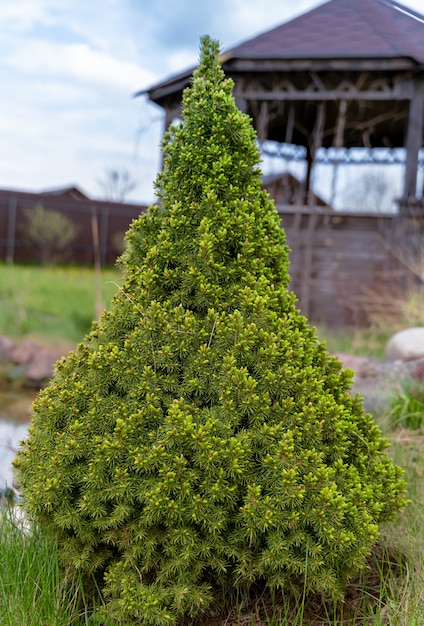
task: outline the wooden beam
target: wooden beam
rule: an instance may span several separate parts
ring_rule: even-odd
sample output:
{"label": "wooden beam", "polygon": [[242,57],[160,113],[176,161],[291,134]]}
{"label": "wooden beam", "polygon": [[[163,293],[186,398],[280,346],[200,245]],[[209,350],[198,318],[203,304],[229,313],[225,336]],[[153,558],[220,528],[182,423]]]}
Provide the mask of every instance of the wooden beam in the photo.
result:
{"label": "wooden beam", "polygon": [[[337,149],[341,148],[343,146],[344,138],[344,133],[346,124],[347,102],[346,100],[341,100],[339,104],[338,111],[335,133],[333,142],[333,146]],[[333,206],[335,202],[336,195],[336,191],[339,167],[337,163],[333,167],[333,173],[332,177],[331,188],[330,205]]]}
{"label": "wooden beam", "polygon": [[11,196],[8,203],[7,228],[7,238],[6,259],[7,264],[13,264],[14,258],[16,235],[17,200],[16,196]]}
{"label": "wooden beam", "polygon": [[235,99],[236,105],[241,112],[246,113],[247,111],[247,102],[245,98],[240,95],[236,95],[235,93]]}
{"label": "wooden beam", "polygon": [[246,85],[246,81],[244,77],[240,76],[238,79],[238,85],[237,90],[238,96],[235,92],[234,94],[236,105],[243,113],[246,113],[248,107],[247,102],[243,95],[244,90]]}
{"label": "wooden beam", "polygon": [[165,109],[164,134],[168,130],[174,119],[181,117],[182,113],[182,105],[179,103],[171,106],[166,106]]}
{"label": "wooden beam", "polygon": [[[173,121],[175,119],[181,116],[182,112],[182,103],[178,103],[171,106],[165,106],[165,115],[163,135],[167,132]],[[160,169],[163,170],[163,152],[161,149],[160,160]]]}
{"label": "wooden beam", "polygon": [[379,101],[410,100],[414,97],[411,88],[403,89],[399,86],[389,91],[371,90],[356,91],[340,90],[317,91],[305,90],[282,90],[274,89],[269,91],[260,89],[256,90],[252,89],[243,92],[234,91],[235,97],[241,97],[246,100],[277,101],[322,101],[339,100],[362,101]]}
{"label": "wooden beam", "polygon": [[[366,58],[362,59],[358,58],[350,59],[311,59],[310,57],[303,59],[230,59],[224,62],[223,67],[226,73],[232,74],[238,72],[258,72],[256,73],[279,71],[283,72],[302,71],[353,71],[355,72],[364,70],[375,71],[402,71],[416,69],[416,64],[411,58],[370,59]],[[149,94],[154,90],[152,89]]]}
{"label": "wooden beam", "polygon": [[290,144],[292,143],[293,133],[295,118],[295,107],[291,104],[288,111],[288,118],[287,122],[285,138],[285,142],[286,144]]}
{"label": "wooden beam", "polygon": [[256,121],[256,128],[258,139],[261,145],[267,138],[269,121],[269,101],[261,101],[259,109],[259,114]]}
{"label": "wooden beam", "polygon": [[316,117],[313,134],[310,139],[309,145],[307,148],[307,159],[308,163],[306,179],[306,204],[312,204],[313,196],[311,188],[312,171],[315,165],[317,150],[322,146],[322,142],[325,125],[326,105],[325,101],[318,104]]}
{"label": "wooden beam", "polygon": [[[301,277],[300,301],[302,313],[306,316],[309,315],[311,291],[312,273],[314,250],[314,234],[316,229],[318,217],[317,213],[312,210],[308,217],[308,222],[304,255],[304,262]],[[314,204],[314,196],[311,187],[313,169],[315,165],[317,150],[322,144],[323,132],[325,124],[326,102],[321,102],[317,108],[317,113],[314,130],[308,152],[308,167],[306,181],[306,200],[308,205]]]}
{"label": "wooden beam", "polygon": [[165,108],[166,104],[163,99],[169,96],[174,97],[181,92],[190,84],[192,73],[192,71],[187,71],[182,78],[165,81],[153,87],[145,92],[140,92],[135,95],[141,95],[146,92],[150,100],[159,104]]}
{"label": "wooden beam", "polygon": [[363,122],[355,122],[353,126],[349,126],[349,128],[354,128],[358,130],[364,130],[368,129],[377,125],[388,121],[395,122],[407,117],[407,111],[399,111],[395,113],[395,112],[391,110],[379,115],[368,119]]}
{"label": "wooden beam", "polygon": [[314,211],[308,215],[305,247],[303,259],[303,265],[301,273],[300,300],[301,311],[304,316],[309,316],[310,310],[311,288],[312,278],[311,274],[314,252],[314,235],[317,224],[318,216]]}
{"label": "wooden beam", "polygon": [[410,104],[407,133],[405,148],[407,152],[406,160],[403,199],[416,198],[417,175],[419,150],[423,145],[424,117],[424,77],[422,76],[416,79],[414,96]]}

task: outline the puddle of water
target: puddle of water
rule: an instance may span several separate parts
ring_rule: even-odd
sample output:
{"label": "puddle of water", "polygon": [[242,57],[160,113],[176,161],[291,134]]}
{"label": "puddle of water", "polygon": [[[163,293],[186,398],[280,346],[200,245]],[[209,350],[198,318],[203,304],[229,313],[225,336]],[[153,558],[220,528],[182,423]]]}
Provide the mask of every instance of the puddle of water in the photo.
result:
{"label": "puddle of water", "polygon": [[0,389],[0,421],[3,420],[18,423],[26,423],[29,421],[31,412],[31,405],[37,394],[37,390],[18,389],[9,388],[11,389]]}
{"label": "puddle of water", "polygon": [[28,424],[17,424],[10,421],[0,420],[0,490],[13,484],[12,462],[15,456],[19,444],[25,437],[27,432]]}
{"label": "puddle of water", "polygon": [[13,484],[12,462],[14,458],[20,442],[25,438],[31,413],[31,405],[35,397],[37,392],[33,391],[18,389],[0,389],[0,490]]}

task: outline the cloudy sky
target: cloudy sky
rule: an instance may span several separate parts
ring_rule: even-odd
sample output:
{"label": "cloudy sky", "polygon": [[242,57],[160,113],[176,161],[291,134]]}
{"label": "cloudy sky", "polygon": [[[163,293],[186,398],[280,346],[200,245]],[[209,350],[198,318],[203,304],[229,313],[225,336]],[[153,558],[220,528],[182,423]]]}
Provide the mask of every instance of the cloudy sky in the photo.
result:
{"label": "cloudy sky", "polygon": [[[153,200],[152,184],[158,170],[162,120],[161,110],[146,101],[144,97],[132,98],[133,94],[197,63],[200,37],[206,33],[219,40],[224,51],[240,42],[322,4],[321,0],[141,0],[1,0],[0,21],[0,188],[36,191],[75,184],[94,197],[102,197],[105,189],[101,184],[108,169],[130,170],[138,183],[128,200],[143,203]],[[403,4],[422,12],[422,0],[404,0]]]}

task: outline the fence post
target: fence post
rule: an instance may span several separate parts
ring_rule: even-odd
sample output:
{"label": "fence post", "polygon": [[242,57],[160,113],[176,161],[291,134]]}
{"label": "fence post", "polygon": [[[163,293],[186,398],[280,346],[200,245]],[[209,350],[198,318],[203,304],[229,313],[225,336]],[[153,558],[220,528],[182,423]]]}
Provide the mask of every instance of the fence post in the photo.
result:
{"label": "fence post", "polygon": [[97,209],[95,205],[91,205],[91,223],[92,239],[94,259],[95,281],[96,292],[95,301],[95,305],[96,319],[98,319],[103,309],[102,289],[101,280],[101,266],[99,240],[99,231]]}
{"label": "fence post", "polygon": [[108,236],[109,214],[109,209],[102,209],[100,219],[100,233],[99,237],[100,243],[100,257],[101,265],[105,267],[107,260],[107,242]]}
{"label": "fence post", "polygon": [[14,258],[15,247],[16,233],[16,224],[17,202],[17,198],[13,196],[9,198],[8,207],[7,235],[6,261],[8,265],[13,264]]}

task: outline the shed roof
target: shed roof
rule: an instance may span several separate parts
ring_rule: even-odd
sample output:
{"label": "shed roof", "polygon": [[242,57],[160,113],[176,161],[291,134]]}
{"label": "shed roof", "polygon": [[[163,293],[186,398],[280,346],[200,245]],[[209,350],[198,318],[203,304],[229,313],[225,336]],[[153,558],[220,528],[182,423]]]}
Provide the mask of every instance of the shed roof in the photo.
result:
{"label": "shed roof", "polygon": [[89,197],[79,188],[75,185],[61,188],[55,188],[47,190],[40,192],[40,195],[46,196],[67,197],[78,200],[89,200]]}
{"label": "shed roof", "polygon": [[134,213],[134,209],[138,210],[138,215],[147,206],[130,202],[120,202],[91,198],[84,193],[77,187],[75,186],[61,189],[61,188],[38,192],[34,191],[23,191],[16,189],[8,189],[0,188],[0,214],[5,206],[12,200],[29,207],[42,204],[49,208],[71,207],[73,206],[84,211],[84,207],[90,212],[92,207],[116,209],[123,212],[127,209]]}

